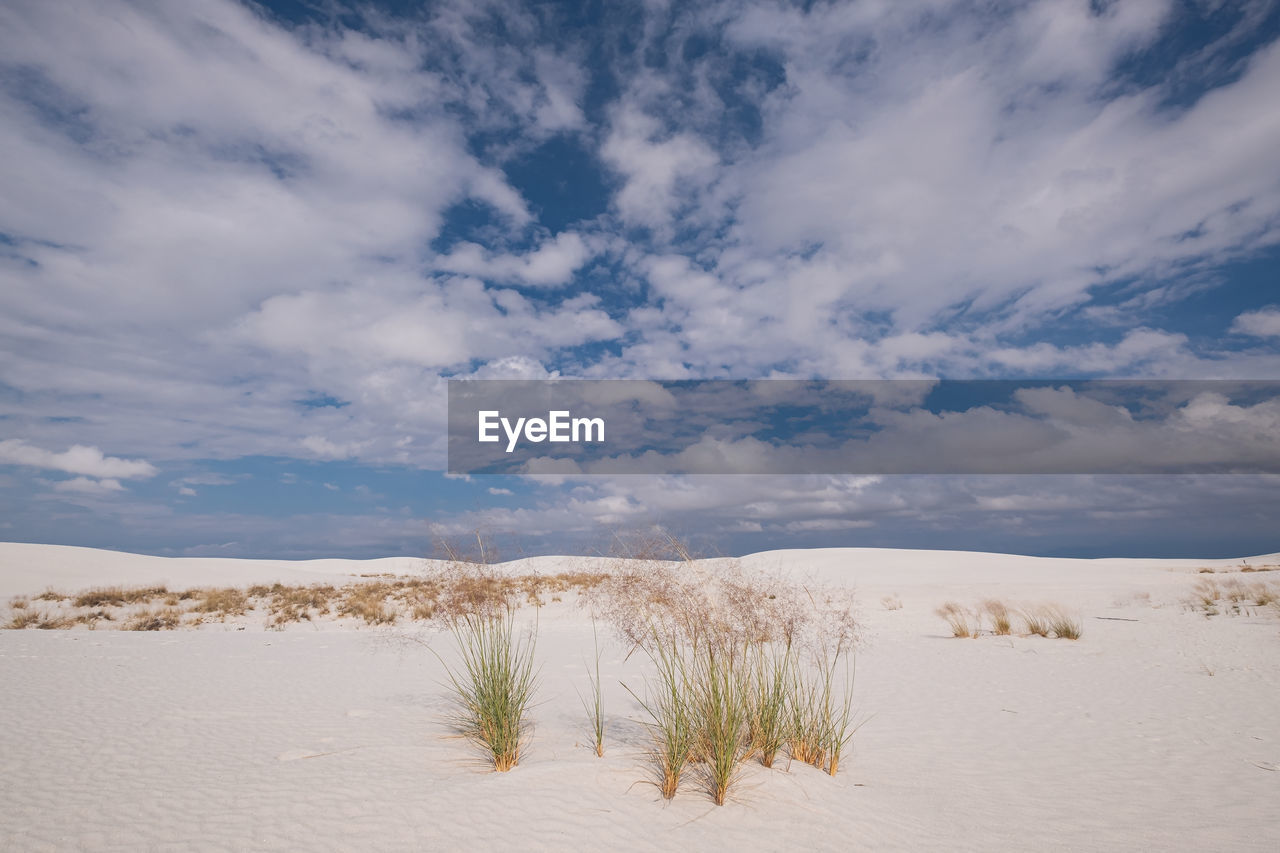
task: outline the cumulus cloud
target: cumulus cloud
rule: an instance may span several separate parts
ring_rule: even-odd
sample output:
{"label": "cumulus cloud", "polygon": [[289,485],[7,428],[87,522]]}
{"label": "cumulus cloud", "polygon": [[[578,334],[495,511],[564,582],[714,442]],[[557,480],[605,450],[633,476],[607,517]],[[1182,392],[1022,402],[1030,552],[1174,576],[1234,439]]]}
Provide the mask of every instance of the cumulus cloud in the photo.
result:
{"label": "cumulus cloud", "polygon": [[100,449],[92,446],[74,445],[67,450],[59,452],[47,450],[30,444],[20,439],[7,439],[0,442],[0,463],[55,470],[107,480],[119,487],[118,479],[143,479],[153,477],[158,470],[146,460],[133,460],[104,455]]}
{"label": "cumulus cloud", "polygon": [[685,132],[666,132],[657,120],[637,108],[625,107],[616,112],[609,135],[601,148],[602,159],[624,177],[624,183],[613,201],[624,221],[663,230],[671,225],[671,219],[681,204],[692,202],[692,190],[707,183],[718,160],[713,150],[695,135]]}
{"label": "cumulus cloud", "polygon": [[560,286],[568,283],[574,274],[589,258],[591,253],[581,236],[573,232],[563,232],[526,255],[500,254],[489,253],[481,246],[468,241],[455,245],[449,253],[437,259],[434,265],[441,270],[460,273],[498,282],[514,282],[537,286]]}
{"label": "cumulus cloud", "polygon": [[[309,24],[283,23],[248,3],[14,2],[0,7],[0,149],[0,379],[9,451],[27,458],[43,447],[111,448],[119,462],[293,457],[439,469],[444,463],[443,377],[747,377],[1280,376],[1276,309],[1257,291],[1223,319],[1199,309],[1239,261],[1271,257],[1279,243],[1280,51],[1269,33],[1273,4],[1026,1],[992,16],[960,3],[661,3],[584,24],[544,5],[446,0],[411,18],[363,6],[336,17],[313,5]],[[640,519],[675,500],[638,483],[610,488],[565,479],[563,503],[510,516],[515,526]],[[782,531],[772,524],[834,518],[866,497],[803,502],[807,480],[779,503],[752,496],[749,519],[713,508],[706,517],[724,529]],[[539,221],[548,204],[515,165],[545,176],[565,149],[585,153],[548,182],[589,197],[567,225]],[[92,467],[67,474],[105,483],[129,478]],[[320,393],[345,401],[342,408],[298,405]],[[710,493],[673,485],[674,494],[717,502]],[[225,541],[211,523],[191,541]],[[882,489],[922,499],[923,485]]]}
{"label": "cumulus cloud", "polygon": [[92,495],[104,495],[124,491],[124,487],[118,480],[109,478],[97,480],[86,477],[76,477],[69,480],[59,481],[53,484],[54,490],[62,492],[71,492]]}
{"label": "cumulus cloud", "polygon": [[1260,310],[1242,313],[1236,317],[1230,330],[1237,334],[1247,335],[1260,338],[1280,336],[1280,309],[1274,308],[1265,308]]}

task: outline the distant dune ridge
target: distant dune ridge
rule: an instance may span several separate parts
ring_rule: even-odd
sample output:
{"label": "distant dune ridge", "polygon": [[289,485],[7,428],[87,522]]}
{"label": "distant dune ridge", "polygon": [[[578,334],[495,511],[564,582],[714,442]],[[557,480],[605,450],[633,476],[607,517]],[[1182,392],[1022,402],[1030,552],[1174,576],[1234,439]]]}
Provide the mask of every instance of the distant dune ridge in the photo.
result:
{"label": "distant dune ridge", "polygon": [[[526,749],[510,773],[496,773],[451,727],[444,666],[457,662],[452,639],[429,607],[413,618],[413,605],[458,606],[426,581],[447,565],[416,559],[282,561],[151,557],[76,547],[0,543],[0,622],[34,611],[148,608],[158,619],[168,598],[187,620],[208,615],[194,630],[120,631],[122,619],[84,623],[67,630],[0,630],[0,749],[8,770],[0,784],[0,849],[527,849],[1110,850],[1280,850],[1274,806],[1280,775],[1280,603],[1280,553],[1226,560],[1056,559],[965,552],[852,549],[785,550],[676,567],[674,577],[784,577],[819,607],[815,590],[852,590],[857,637],[852,698],[858,727],[832,776],[781,754],[771,768],[744,760],[720,808],[696,784],[684,783],[668,803],[647,783],[650,735],[641,703],[654,663],[625,642],[614,612],[601,604],[598,573],[628,571],[624,563],[578,557],[537,557],[493,566],[497,585],[519,599],[516,630],[537,632],[537,682]],[[329,609],[299,620],[270,622],[269,605],[302,588],[331,588]],[[1028,630],[1023,613],[1057,613],[1081,627],[1075,641]],[[604,755],[599,758],[588,707],[595,664],[598,637]],[[968,621],[977,636],[959,639],[939,609]],[[142,604],[114,602],[160,586]],[[394,623],[375,618],[384,606],[397,611]]]}

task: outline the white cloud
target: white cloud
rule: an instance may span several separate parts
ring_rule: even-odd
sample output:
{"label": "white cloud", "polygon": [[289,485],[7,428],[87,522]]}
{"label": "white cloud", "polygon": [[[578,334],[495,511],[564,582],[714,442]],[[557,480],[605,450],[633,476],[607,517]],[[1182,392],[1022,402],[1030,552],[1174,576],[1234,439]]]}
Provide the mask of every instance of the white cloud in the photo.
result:
{"label": "white cloud", "polygon": [[487,490],[489,494],[497,496],[509,496],[513,495],[513,491],[503,488],[491,487]]}
{"label": "white cloud", "polygon": [[334,442],[322,436],[311,435],[302,439],[301,444],[303,448],[313,455],[323,459],[336,460],[351,458],[359,453],[362,446],[358,443],[342,443]]}
{"label": "white cloud", "polygon": [[1235,318],[1231,328],[1232,333],[1247,335],[1255,337],[1275,337],[1280,336],[1280,308],[1271,307],[1254,311],[1242,313]]}
{"label": "white cloud", "polygon": [[585,121],[580,105],[585,84],[585,75],[580,65],[545,49],[540,49],[534,53],[535,72],[543,89],[541,97],[537,99],[535,109],[536,125],[545,133],[578,129],[582,127]]}
{"label": "white cloud", "polygon": [[591,251],[580,235],[573,232],[563,232],[526,255],[498,254],[488,252],[481,246],[474,243],[464,242],[454,246],[449,253],[436,259],[435,266],[441,270],[469,275],[496,282],[514,282],[538,286],[559,286],[569,283],[574,273],[591,257]]}
{"label": "white cloud", "polygon": [[52,486],[56,491],[77,493],[93,495],[104,495],[124,491],[124,487],[118,480],[109,478],[97,480],[86,477],[76,477],[69,480],[59,481]]}
{"label": "white cloud", "polygon": [[135,460],[106,456],[95,446],[74,445],[65,451],[59,452],[50,451],[30,444],[20,439],[7,439],[0,442],[0,463],[55,470],[109,480],[147,478],[154,476],[157,472],[156,468],[144,460]]}
{"label": "white cloud", "polygon": [[[1087,3],[1030,3],[1006,17],[971,17],[951,4],[818,4],[807,10],[754,3],[726,17],[730,44],[769,51],[785,70],[785,82],[760,100],[759,140],[720,149],[718,159],[701,159],[680,185],[716,188],[680,197],[691,209],[680,220],[702,232],[671,248],[699,263],[677,271],[667,251],[629,265],[659,291],[665,303],[638,308],[629,321],[643,336],[611,370],[690,364],[714,376],[720,364],[749,375],[784,363],[793,374],[889,376],[918,371],[954,375],[1045,368],[1076,370],[1068,350],[1080,350],[1099,371],[1164,371],[1154,349],[1177,350],[1177,369],[1211,373],[1236,360],[1220,352],[1200,364],[1177,331],[1133,330],[1122,345],[1098,341],[1086,320],[1073,326],[1085,342],[1045,348],[1025,340],[1090,303],[1098,285],[1126,282],[1131,292],[1178,292],[1178,279],[1280,242],[1280,187],[1273,153],[1280,145],[1280,114],[1270,106],[1280,79],[1280,47],[1272,43],[1239,66],[1240,76],[1184,108],[1167,108],[1165,86],[1112,83],[1116,63],[1153,42],[1173,13],[1170,2],[1154,1],[1094,8]],[[651,69],[629,87],[601,156],[616,158],[622,140],[646,140],[671,122],[675,138],[700,122],[677,96],[705,71],[672,58],[660,84]],[[614,203],[630,222],[659,222],[673,207],[662,182],[625,173]],[[1137,325],[1143,306],[1137,302],[1110,321]],[[1275,358],[1228,371],[1275,369]],[[701,137],[734,128],[712,122]],[[648,147],[636,142],[635,161],[641,165]]]}
{"label": "white cloud", "polygon": [[624,107],[615,112],[609,134],[600,150],[601,158],[624,177],[624,183],[613,201],[624,221],[659,229],[667,228],[679,206],[692,200],[692,191],[705,186],[718,159],[714,151],[696,136],[685,132],[665,133],[658,121],[636,108]]}

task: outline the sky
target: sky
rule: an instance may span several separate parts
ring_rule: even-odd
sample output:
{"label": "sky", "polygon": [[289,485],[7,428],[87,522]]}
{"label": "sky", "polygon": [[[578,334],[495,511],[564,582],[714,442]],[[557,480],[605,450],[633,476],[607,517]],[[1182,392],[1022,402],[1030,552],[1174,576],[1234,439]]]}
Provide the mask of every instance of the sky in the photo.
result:
{"label": "sky", "polygon": [[[0,21],[0,539],[90,546],[168,555],[310,558],[430,554],[434,540],[484,530],[512,555],[602,550],[622,532],[662,525],[707,553],[840,545],[971,549],[1068,556],[1240,556],[1280,550],[1280,478],[1273,474],[463,476],[446,473],[446,382],[451,379],[1280,379],[1280,4],[1274,0],[718,2],[166,2],[6,0]],[[1275,409],[1230,416],[1276,435]]]}

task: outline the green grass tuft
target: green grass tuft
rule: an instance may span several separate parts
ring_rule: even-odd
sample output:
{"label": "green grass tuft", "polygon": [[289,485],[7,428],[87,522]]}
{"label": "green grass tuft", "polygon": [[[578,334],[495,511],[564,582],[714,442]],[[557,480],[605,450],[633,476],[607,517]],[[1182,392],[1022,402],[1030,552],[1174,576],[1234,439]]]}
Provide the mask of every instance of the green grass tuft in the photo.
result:
{"label": "green grass tuft", "polygon": [[462,663],[461,670],[446,669],[459,709],[456,721],[461,732],[487,751],[495,770],[505,772],[517,765],[523,753],[528,732],[527,714],[537,683],[534,665],[536,634],[532,632],[522,641],[514,637],[513,608],[496,615],[466,614],[454,621],[451,627]]}

